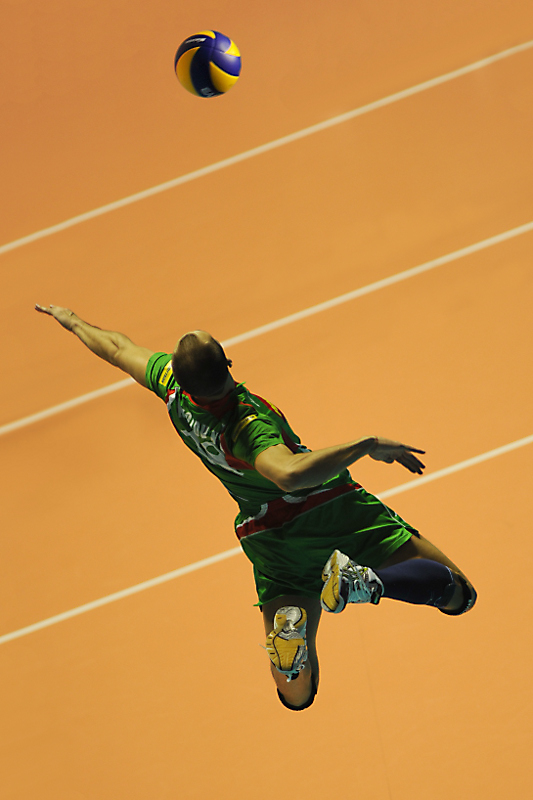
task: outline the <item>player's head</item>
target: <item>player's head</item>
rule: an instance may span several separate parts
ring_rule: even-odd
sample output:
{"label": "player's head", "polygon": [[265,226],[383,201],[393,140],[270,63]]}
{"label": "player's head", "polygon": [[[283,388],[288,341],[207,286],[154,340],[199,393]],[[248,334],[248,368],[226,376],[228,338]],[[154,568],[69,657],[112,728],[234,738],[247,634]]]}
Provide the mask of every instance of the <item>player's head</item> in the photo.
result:
{"label": "player's head", "polygon": [[222,394],[230,376],[228,368],[232,366],[232,362],[228,360],[221,344],[206,331],[196,330],[182,336],[175,348],[172,359],[172,370],[177,382],[185,391],[194,396],[204,398],[215,397]]}

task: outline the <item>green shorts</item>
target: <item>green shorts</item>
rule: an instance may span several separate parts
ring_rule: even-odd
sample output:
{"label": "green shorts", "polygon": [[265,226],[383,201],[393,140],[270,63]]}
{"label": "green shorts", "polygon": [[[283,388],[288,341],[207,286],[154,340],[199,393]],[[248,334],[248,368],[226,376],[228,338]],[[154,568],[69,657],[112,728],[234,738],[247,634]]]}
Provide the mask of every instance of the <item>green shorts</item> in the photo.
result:
{"label": "green shorts", "polygon": [[282,595],[294,594],[319,598],[323,584],[321,577],[323,567],[334,549],[338,549],[360,564],[374,568],[378,567],[417,531],[376,497],[360,488],[301,514],[292,521],[274,529],[254,533],[241,539],[242,548],[253,565],[255,582],[260,606]]}

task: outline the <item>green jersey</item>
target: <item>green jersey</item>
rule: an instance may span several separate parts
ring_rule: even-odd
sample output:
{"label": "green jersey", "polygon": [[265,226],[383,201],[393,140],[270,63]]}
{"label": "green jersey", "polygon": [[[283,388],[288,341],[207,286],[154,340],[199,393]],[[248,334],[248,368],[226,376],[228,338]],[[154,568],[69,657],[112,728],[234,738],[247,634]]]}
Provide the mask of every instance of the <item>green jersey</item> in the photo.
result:
{"label": "green jersey", "polygon": [[333,549],[338,548],[359,563],[377,568],[416,531],[382,503],[352,480],[348,469],[321,485],[288,494],[254,469],[255,458],[267,448],[283,443],[294,453],[309,452],[301,443],[281,411],[260,396],[250,393],[242,383],[220,401],[201,406],[176,383],[171,367],[171,354],[157,352],[149,360],[146,372],[147,386],[165,401],[173,425],[185,444],[224,485],[239,506],[235,530],[245,553],[253,564],[255,580],[260,606],[275,598],[293,594],[320,597],[322,569]]}
{"label": "green jersey", "polygon": [[165,401],[172,424],[185,444],[224,485],[239,506],[240,512],[236,520],[236,532],[240,538],[270,526],[277,527],[300,513],[356,487],[347,470],[319,487],[287,493],[254,469],[255,460],[260,453],[272,446],[284,443],[293,453],[309,452],[292,429],[282,412],[271,403],[251,392],[241,383],[221,400],[201,406],[176,383],[171,366],[171,354],[155,353],[147,364],[146,377],[148,388]]}

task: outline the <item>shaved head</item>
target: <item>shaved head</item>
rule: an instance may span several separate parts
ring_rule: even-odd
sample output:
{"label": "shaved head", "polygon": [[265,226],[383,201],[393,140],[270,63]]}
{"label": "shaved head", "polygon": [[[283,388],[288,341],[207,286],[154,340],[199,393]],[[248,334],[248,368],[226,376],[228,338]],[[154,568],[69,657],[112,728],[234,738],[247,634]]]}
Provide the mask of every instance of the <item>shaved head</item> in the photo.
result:
{"label": "shaved head", "polygon": [[172,367],[173,373],[180,387],[190,394],[199,397],[209,397],[217,395],[222,391],[229,375],[228,366],[231,366],[220,343],[206,331],[196,330],[182,336],[175,348],[172,359]]}

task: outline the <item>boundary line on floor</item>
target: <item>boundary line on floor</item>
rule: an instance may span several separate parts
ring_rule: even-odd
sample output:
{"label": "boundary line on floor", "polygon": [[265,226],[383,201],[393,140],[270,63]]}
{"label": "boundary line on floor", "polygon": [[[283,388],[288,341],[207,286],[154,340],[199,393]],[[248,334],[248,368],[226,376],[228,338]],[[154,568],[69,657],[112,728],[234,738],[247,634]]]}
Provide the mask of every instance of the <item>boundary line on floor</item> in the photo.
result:
{"label": "boundary line on floor", "polygon": [[323,121],[290,134],[186,174],[174,179],[107,204],[59,223],[0,246],[0,255],[85,222],[187,183],[311,135],[338,125],[375,110],[392,104],[465,75],[532,48],[533,39],[442,75],[380,99],[353,110]]}
{"label": "boundary line on floor", "polygon": [[[225,560],[243,552],[239,546],[201,560],[125,589],[9,633],[0,636],[0,645],[38,631],[79,615],[170,581],[192,572]],[[384,491],[376,495],[381,499],[385,499],[413,488],[417,488],[428,483],[533,443],[533,434],[479,455]]]}
{"label": "boundary line on floor", "polygon": [[[378,290],[390,286],[438,267],[533,230],[533,221],[526,224],[489,238],[418,266],[414,267],[295,313],[231,338],[222,342],[223,347],[227,348],[327,310]],[[52,407],[12,422],[0,426],[0,436],[7,434],[121,389],[134,384],[134,380],[130,377],[64,402]]]}

